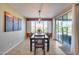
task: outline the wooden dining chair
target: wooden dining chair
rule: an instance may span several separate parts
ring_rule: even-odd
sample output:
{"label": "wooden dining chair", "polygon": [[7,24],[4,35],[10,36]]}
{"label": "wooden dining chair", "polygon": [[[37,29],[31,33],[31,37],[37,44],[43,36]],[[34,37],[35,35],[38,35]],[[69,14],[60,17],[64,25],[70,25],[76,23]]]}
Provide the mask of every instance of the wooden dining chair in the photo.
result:
{"label": "wooden dining chair", "polygon": [[36,55],[36,49],[38,48],[42,48],[44,56],[45,54],[45,39],[43,38],[35,38],[34,42],[35,40],[34,47],[34,55]]}
{"label": "wooden dining chair", "polygon": [[34,34],[32,33],[30,33],[29,36],[30,37]]}

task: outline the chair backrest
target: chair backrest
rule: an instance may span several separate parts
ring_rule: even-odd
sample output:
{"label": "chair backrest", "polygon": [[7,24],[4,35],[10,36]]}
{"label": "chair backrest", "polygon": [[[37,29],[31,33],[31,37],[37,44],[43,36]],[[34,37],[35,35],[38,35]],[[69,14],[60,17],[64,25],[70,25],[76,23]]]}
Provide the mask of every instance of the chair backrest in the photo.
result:
{"label": "chair backrest", "polygon": [[44,37],[45,39],[45,35],[35,35],[35,37]]}
{"label": "chair backrest", "polygon": [[50,40],[50,36],[51,37],[49,33],[45,34],[47,35]]}
{"label": "chair backrest", "polygon": [[45,39],[43,38],[34,38],[35,45],[38,44],[42,43],[42,45],[45,45]]}
{"label": "chair backrest", "polygon": [[44,44],[45,40],[45,35],[35,35],[35,36],[34,40],[37,41],[42,41]]}
{"label": "chair backrest", "polygon": [[30,33],[29,37],[31,37],[33,34],[34,33]]}

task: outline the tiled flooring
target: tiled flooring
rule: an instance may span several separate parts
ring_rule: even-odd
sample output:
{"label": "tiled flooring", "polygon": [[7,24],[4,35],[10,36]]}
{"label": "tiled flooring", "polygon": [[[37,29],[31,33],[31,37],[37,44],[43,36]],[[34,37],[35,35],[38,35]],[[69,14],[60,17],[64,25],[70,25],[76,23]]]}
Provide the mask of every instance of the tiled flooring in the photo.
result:
{"label": "tiled flooring", "polygon": [[[30,52],[30,41],[31,40],[27,39],[25,40],[20,44],[16,47],[6,54],[7,55],[34,55],[34,51]],[[52,39],[50,39],[50,49],[48,53],[46,50],[46,55],[65,55],[65,53],[56,45],[56,41],[55,41]],[[42,49],[38,49],[37,51],[37,55],[42,55],[43,53]]]}

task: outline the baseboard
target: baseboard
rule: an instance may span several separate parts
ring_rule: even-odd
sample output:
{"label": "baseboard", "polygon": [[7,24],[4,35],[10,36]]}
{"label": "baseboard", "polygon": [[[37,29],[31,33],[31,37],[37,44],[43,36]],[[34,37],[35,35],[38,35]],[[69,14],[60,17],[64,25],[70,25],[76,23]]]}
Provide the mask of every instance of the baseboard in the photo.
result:
{"label": "baseboard", "polygon": [[7,53],[17,46],[25,40],[22,40],[16,44],[3,53],[2,55],[6,55],[6,53]]}

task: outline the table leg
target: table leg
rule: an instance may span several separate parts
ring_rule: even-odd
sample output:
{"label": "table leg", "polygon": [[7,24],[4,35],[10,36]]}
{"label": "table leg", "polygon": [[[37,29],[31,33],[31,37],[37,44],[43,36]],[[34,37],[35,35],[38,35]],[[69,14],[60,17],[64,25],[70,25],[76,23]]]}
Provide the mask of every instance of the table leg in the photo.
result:
{"label": "table leg", "polygon": [[32,39],[30,39],[30,51],[32,51]]}
{"label": "table leg", "polygon": [[47,46],[47,51],[49,51],[49,41],[48,39]]}

